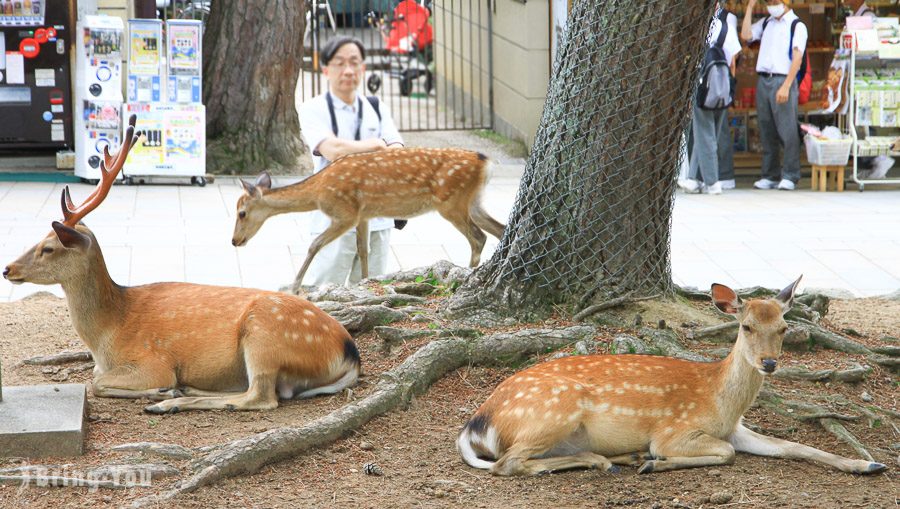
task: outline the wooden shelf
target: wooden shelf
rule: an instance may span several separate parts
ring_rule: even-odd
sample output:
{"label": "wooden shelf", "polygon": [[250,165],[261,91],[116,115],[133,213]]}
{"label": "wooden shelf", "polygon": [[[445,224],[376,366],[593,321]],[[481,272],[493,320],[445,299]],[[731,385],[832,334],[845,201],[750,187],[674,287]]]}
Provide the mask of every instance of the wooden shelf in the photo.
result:
{"label": "wooden shelf", "polygon": [[[805,104],[798,106],[798,113],[808,113],[816,111],[822,109],[818,101],[811,100]],[[739,108],[731,107],[729,109],[729,113],[736,114],[751,113],[756,112],[756,107],[751,108],[743,107]],[[826,113],[829,114],[834,114],[832,113]]]}

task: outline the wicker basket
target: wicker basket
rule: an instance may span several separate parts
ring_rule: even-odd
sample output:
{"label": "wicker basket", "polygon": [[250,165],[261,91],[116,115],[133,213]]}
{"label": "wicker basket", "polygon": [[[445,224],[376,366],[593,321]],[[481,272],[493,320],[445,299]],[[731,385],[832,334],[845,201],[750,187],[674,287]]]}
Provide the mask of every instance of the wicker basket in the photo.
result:
{"label": "wicker basket", "polygon": [[853,141],[849,136],[839,140],[826,140],[807,135],[804,140],[807,154],[807,159],[810,164],[822,166],[842,166],[847,164]]}

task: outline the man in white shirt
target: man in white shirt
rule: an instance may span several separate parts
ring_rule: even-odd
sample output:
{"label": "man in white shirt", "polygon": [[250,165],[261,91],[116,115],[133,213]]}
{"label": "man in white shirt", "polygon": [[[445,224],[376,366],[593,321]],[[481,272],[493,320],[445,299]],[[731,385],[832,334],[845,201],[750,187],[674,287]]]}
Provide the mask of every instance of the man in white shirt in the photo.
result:
{"label": "man in white shirt", "polygon": [[[794,190],[800,179],[798,117],[798,86],[796,78],[801,65],[808,37],[807,29],[794,12],[781,0],[766,0],[769,16],[752,23],[752,14],[757,0],[749,0],[744,17],[741,36],[747,42],[760,41],[756,70],[758,75],[756,98],[760,139],[763,149],[762,178],[753,184],[756,189],[769,189]],[[779,169],[779,154],[783,147],[783,161]]]}
{"label": "man in white shirt", "polygon": [[[375,98],[364,97],[357,91],[365,73],[365,48],[358,39],[342,36],[330,40],[320,51],[320,60],[329,88],[327,92],[303,103],[300,109],[301,132],[313,153],[315,173],[320,171],[333,161],[345,155],[402,147],[403,141],[386,107]],[[305,278],[307,283],[316,286],[327,283],[343,284],[358,282],[361,278],[361,269],[356,247],[356,231],[353,229],[322,248],[312,262]],[[369,238],[368,259],[370,276],[386,273],[389,252],[390,230],[395,223],[392,219],[374,218],[369,221]],[[311,234],[315,237],[325,231],[331,220],[319,211],[313,211]]]}
{"label": "man in white shirt", "polygon": [[866,6],[865,0],[844,0],[843,4],[851,9],[851,16],[865,16],[873,18],[877,17],[875,11],[867,5]]}
{"label": "man in white shirt", "polygon": [[[705,192],[709,194],[721,194],[723,187],[721,167],[728,163],[724,158],[731,157],[732,151],[727,151],[727,147],[731,142],[730,132],[727,128],[728,109],[724,108],[719,110],[709,110],[701,108],[695,97],[692,120],[692,137],[693,143],[690,159],[689,179],[679,184],[689,192]],[[717,45],[724,29],[725,33],[721,48],[734,76],[736,59],[741,47],[736,28],[727,22],[727,11],[723,11],[720,2],[717,2],[717,8],[710,25],[709,38],[709,47]],[[727,143],[723,143],[722,137],[727,137]],[[733,168],[729,180],[733,180]],[[726,23],[722,24],[722,18],[726,18]],[[702,185],[698,180],[702,175]]]}

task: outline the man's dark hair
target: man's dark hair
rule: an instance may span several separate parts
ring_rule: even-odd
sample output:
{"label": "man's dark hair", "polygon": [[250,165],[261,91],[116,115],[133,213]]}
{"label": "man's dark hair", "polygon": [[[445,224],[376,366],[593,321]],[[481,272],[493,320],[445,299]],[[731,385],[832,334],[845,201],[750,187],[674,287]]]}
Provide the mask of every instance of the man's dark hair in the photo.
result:
{"label": "man's dark hair", "polygon": [[330,61],[338,51],[342,47],[347,44],[355,44],[359,50],[363,60],[365,60],[365,49],[362,42],[358,39],[354,37],[344,36],[338,36],[328,41],[324,46],[320,52],[320,60],[323,65],[328,65]]}

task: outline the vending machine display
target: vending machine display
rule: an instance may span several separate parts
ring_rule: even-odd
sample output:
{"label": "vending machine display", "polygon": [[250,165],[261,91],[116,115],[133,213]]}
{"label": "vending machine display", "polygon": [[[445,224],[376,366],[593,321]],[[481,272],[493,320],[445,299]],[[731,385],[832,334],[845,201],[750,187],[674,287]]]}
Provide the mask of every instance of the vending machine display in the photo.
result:
{"label": "vending machine display", "polygon": [[115,152],[119,146],[121,126],[122,84],[122,54],[124,25],[119,17],[108,16],[85,16],[78,24],[76,88],[75,149],[75,175],[89,181],[97,180],[101,177],[100,166],[103,155],[103,148],[108,146],[110,152]]}
{"label": "vending machine display", "polygon": [[132,103],[137,102],[158,102],[162,99],[161,82],[161,69],[163,42],[162,35],[162,21],[147,19],[133,19],[128,21],[128,51],[129,57],[127,91],[127,101]]}
{"label": "vending machine display", "polygon": [[136,128],[145,134],[132,149],[123,170],[127,182],[132,182],[134,178],[148,176],[191,177],[191,181],[200,185],[205,185],[205,109],[202,104],[154,103],[126,103],[123,107],[123,119],[135,113],[137,117]]}
{"label": "vending machine display", "polygon": [[201,86],[202,68],[201,62],[202,52],[201,44],[202,38],[202,22],[194,20],[166,20],[167,41],[168,101],[172,103],[201,103]]}
{"label": "vending machine display", "polygon": [[71,37],[69,1],[65,0],[0,0],[0,120],[0,149],[59,148],[71,147],[72,141],[73,105],[70,94],[70,65],[67,47]]}

